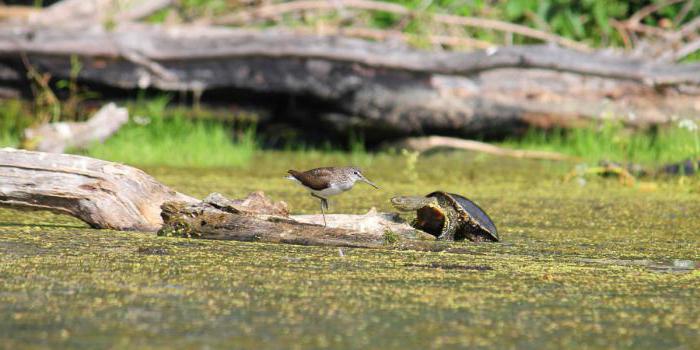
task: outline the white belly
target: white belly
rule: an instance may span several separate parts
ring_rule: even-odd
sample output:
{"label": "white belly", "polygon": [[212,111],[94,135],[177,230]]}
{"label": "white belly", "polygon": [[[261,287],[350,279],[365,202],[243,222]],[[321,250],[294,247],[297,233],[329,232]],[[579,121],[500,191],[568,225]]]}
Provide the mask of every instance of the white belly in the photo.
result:
{"label": "white belly", "polygon": [[318,191],[314,190],[312,192],[317,195],[322,197],[326,197],[336,195],[346,191],[352,188],[352,185],[332,185],[332,186],[323,190]]}

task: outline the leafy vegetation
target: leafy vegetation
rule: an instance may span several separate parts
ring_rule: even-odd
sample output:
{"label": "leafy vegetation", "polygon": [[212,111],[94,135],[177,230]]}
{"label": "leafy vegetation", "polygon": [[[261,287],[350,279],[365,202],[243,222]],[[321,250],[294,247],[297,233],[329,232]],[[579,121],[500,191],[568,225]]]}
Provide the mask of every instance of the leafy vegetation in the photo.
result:
{"label": "leafy vegetation", "polygon": [[[566,0],[477,0],[469,1],[447,0],[428,1],[424,0],[390,0],[386,2],[399,4],[416,11],[421,15],[407,18],[399,15],[380,11],[366,12],[361,11],[353,15],[352,21],[359,26],[387,29],[398,29],[406,33],[420,35],[442,29],[440,25],[431,23],[430,14],[449,14],[494,19],[526,26],[550,32],[561,36],[599,46],[622,46],[626,39],[615,26],[646,7],[655,4],[661,4],[665,2],[659,0],[623,1],[586,0],[582,1]],[[691,1],[663,6],[641,20],[641,24],[666,29],[674,29],[700,15],[700,3]],[[211,16],[243,9],[241,2],[216,0],[184,0],[177,10],[169,12],[185,19],[201,16]],[[493,42],[531,43],[536,41],[529,38],[495,32],[485,28],[465,28],[453,33]],[[298,24],[315,26],[322,25],[343,25],[348,19],[333,13],[311,15],[307,12],[302,16],[283,16],[283,22],[288,25]],[[159,22],[165,19],[165,12],[151,16],[151,21]]]}

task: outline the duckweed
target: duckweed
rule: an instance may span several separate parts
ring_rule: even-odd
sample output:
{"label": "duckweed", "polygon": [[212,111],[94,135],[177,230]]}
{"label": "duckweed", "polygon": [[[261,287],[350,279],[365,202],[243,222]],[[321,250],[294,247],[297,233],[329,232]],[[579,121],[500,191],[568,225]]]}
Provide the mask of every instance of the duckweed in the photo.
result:
{"label": "duckweed", "polygon": [[[697,179],[660,181],[652,192],[621,186],[614,180],[592,179],[584,185],[560,181],[572,164],[505,160],[457,153],[418,158],[415,181],[406,181],[393,156],[381,155],[369,159],[366,175],[381,186],[381,192],[362,185],[332,200],[331,211],[361,213],[373,207],[390,211],[389,197],[399,194],[425,194],[438,189],[464,194],[491,214],[503,239],[503,243],[451,243],[442,252],[422,252],[382,249],[331,248],[165,237],[150,233],[95,230],[72,218],[45,213],[0,209],[0,348],[82,347],[87,348],[425,348],[700,348],[700,269],[700,205]],[[255,190],[263,190],[273,198],[287,201],[294,213],[314,213],[319,203],[282,177],[286,169],[346,163],[347,158],[311,159],[273,152],[260,154],[255,169],[190,169],[154,168],[146,170],[176,189],[201,197],[215,190],[236,198]],[[683,270],[651,268],[679,261]]]}

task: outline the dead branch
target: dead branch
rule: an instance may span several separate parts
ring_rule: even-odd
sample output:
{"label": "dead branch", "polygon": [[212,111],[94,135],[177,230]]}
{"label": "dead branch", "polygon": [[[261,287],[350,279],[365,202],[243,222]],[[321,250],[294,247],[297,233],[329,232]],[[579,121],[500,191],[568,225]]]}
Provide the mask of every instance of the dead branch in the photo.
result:
{"label": "dead branch", "polygon": [[160,230],[160,234],[211,239],[254,241],[314,245],[410,248],[435,241],[435,237],[411,227],[396,214],[377,213],[374,209],[364,215],[328,215],[328,228],[318,224],[321,219],[319,215],[289,216],[286,203],[270,201],[262,192],[255,192],[241,200],[231,200],[217,193],[212,194],[200,201],[171,190],[140,170],[127,166],[82,156],[25,151],[0,148],[0,206],[34,210],[47,210],[73,216],[84,221],[94,228],[149,231]]}
{"label": "dead branch", "polygon": [[[340,35],[348,37],[354,37],[374,40],[379,41],[394,40],[398,40],[407,44],[420,36],[406,34],[399,31],[368,28],[346,27],[344,28],[334,28],[324,29],[322,33],[317,33],[324,35]],[[476,48],[481,49],[485,49],[494,47],[492,43],[466,37],[435,35],[427,35],[424,37],[433,44],[453,47],[468,48],[472,49]],[[293,32],[308,34],[317,32],[314,30],[299,28],[295,28]]]}
{"label": "dead branch", "polygon": [[0,5],[0,20],[11,19],[17,20],[18,19],[22,20],[26,19],[40,11],[38,8],[30,6],[12,6]]}
{"label": "dead branch", "polygon": [[[166,91],[203,91],[211,89],[237,89],[263,94],[304,95],[322,100],[328,108],[306,116],[340,132],[344,121],[357,120],[370,133],[378,130],[391,131],[395,137],[447,133],[467,136],[495,132],[501,135],[528,127],[569,127],[605,116],[641,126],[670,121],[673,116],[693,117],[698,115],[696,87],[700,84],[700,66],[696,64],[668,64],[607,53],[583,53],[552,46],[515,46],[471,52],[430,52],[337,36],[320,36],[281,31],[256,31],[193,26],[165,27],[137,24],[122,24],[108,31],[61,28],[40,28],[12,27],[0,31],[0,68],[13,71],[0,75],[0,85],[11,86],[27,73],[18,62],[25,54],[30,64],[58,79],[71,79],[71,55],[79,56],[84,65],[77,78],[78,82],[124,89],[154,88]],[[127,59],[125,52],[137,53],[139,60]],[[149,67],[158,67],[169,74],[159,74]]]}
{"label": "dead branch", "polygon": [[128,120],[128,112],[126,108],[119,108],[113,103],[109,103],[101,108],[99,111],[86,122],[61,122],[45,124],[34,128],[29,128],[24,131],[24,139],[23,144],[29,146],[31,150],[54,153],[61,153],[68,148],[83,149],[95,142],[102,142],[120,129]]}
{"label": "dead branch", "polygon": [[636,12],[627,20],[628,24],[639,24],[644,18],[665,7],[688,0],[667,0],[667,1],[656,3],[651,4],[644,7]]}
{"label": "dead branch", "polygon": [[[243,24],[258,19],[271,19],[286,13],[307,10],[336,10],[336,3],[344,7],[365,10],[388,12],[403,15],[413,14],[411,10],[401,5],[367,0],[338,0],[334,2],[323,0],[301,0],[281,4],[265,5],[252,10],[239,12],[213,20],[215,24]],[[585,45],[572,40],[549,33],[523,26],[495,20],[440,14],[434,14],[431,19],[441,23],[462,26],[482,28],[513,33],[554,43],[566,47],[582,51],[587,51],[591,49]]]}
{"label": "dead branch", "polygon": [[160,205],[166,201],[180,201],[189,203],[197,200],[174,191],[163,185],[145,173],[132,167],[81,156],[17,150],[6,148],[0,150],[0,206],[47,210],[70,215],[82,220],[93,227],[121,230],[155,231],[161,228],[162,224]]}
{"label": "dead branch", "polygon": [[699,39],[692,41],[684,45],[674,52],[673,59],[676,61],[680,60],[690,55],[699,50],[700,50],[700,39]]}
{"label": "dead branch", "polygon": [[697,32],[700,28],[700,17],[696,17],[696,18],[682,26],[677,32],[677,37],[684,38],[682,37],[687,37]]}
{"label": "dead branch", "polygon": [[475,141],[450,137],[436,136],[429,136],[425,137],[416,137],[406,138],[387,146],[393,148],[405,149],[422,152],[437,148],[451,148],[472,151],[506,157],[535,159],[550,160],[569,160],[573,158],[560,153],[543,151],[521,150],[498,147],[491,144]]}
{"label": "dead branch", "polygon": [[147,16],[156,11],[172,4],[174,0],[92,0],[88,1],[82,0],[62,0],[41,11],[33,13],[28,17],[29,24],[37,26],[64,26],[81,27],[88,26],[93,24],[104,25],[108,22],[120,23],[130,21],[134,21]]}

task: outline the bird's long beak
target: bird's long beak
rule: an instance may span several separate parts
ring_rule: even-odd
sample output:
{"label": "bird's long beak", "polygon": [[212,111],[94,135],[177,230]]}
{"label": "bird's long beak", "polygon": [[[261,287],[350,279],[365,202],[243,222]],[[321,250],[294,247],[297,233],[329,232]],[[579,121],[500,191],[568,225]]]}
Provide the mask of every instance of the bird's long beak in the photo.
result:
{"label": "bird's long beak", "polygon": [[377,189],[379,189],[379,187],[374,184],[374,183],[363,177],[361,180],[366,183],[372,186]]}

